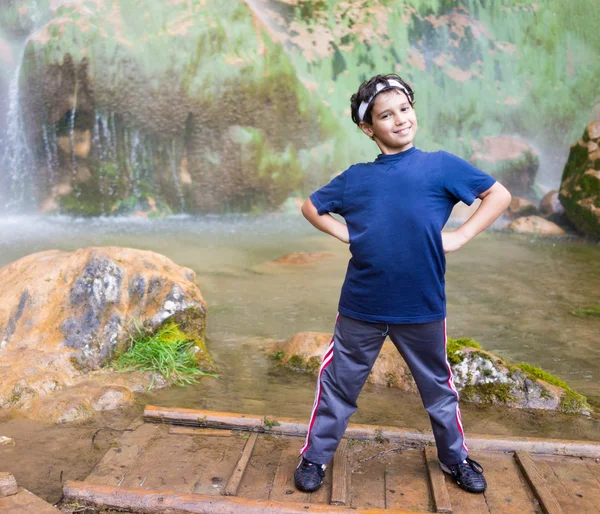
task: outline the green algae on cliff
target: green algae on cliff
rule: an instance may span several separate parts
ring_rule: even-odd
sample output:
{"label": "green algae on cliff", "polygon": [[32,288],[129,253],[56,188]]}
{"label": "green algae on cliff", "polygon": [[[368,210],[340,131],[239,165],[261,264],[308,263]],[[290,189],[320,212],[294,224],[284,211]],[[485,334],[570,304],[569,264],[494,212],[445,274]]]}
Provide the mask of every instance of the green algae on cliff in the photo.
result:
{"label": "green algae on cliff", "polygon": [[596,121],[589,124],[584,131],[582,138],[571,147],[567,161],[564,168],[559,195],[560,200],[570,221],[583,233],[596,238],[600,238],[600,121]]}
{"label": "green algae on cliff", "polygon": [[[87,6],[72,4],[60,6],[45,27],[29,39],[21,72],[27,119],[39,147],[39,156],[46,152],[40,126],[54,139],[81,130],[82,119],[90,120],[85,129],[92,130],[91,153],[83,161],[92,176],[102,176],[84,187],[100,196],[88,210],[76,200],[85,194],[78,190],[69,198],[57,200],[63,212],[90,215],[118,213],[145,198],[138,190],[142,184],[148,184],[147,196],[161,199],[171,212],[219,212],[272,210],[282,204],[289,195],[302,189],[304,176],[313,177],[316,169],[321,169],[317,182],[322,183],[337,166],[331,159],[340,159],[341,152],[322,151],[323,145],[337,133],[338,124],[327,108],[304,88],[281,44],[273,40],[244,2],[164,2],[152,0],[141,5],[122,0],[106,5],[99,2]],[[64,151],[58,151],[58,180],[71,184],[73,180],[89,182],[74,172],[81,162]],[[118,187],[100,187],[108,174],[101,169],[106,161],[117,167]],[[39,184],[40,200],[50,193],[51,184],[48,180]]]}

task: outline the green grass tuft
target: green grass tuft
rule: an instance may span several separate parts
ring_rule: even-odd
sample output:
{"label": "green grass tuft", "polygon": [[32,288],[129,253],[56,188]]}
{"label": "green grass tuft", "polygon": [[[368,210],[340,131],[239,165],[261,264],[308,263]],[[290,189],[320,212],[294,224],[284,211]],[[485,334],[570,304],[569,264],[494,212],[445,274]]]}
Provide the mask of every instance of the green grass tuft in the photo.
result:
{"label": "green grass tuft", "polygon": [[167,323],[153,334],[145,333],[142,328],[136,325],[136,332],[131,339],[131,348],[117,357],[113,362],[115,369],[122,371],[151,371],[160,373],[164,378],[176,385],[184,385],[198,382],[198,378],[208,374],[197,368],[197,361],[192,350],[195,345],[195,341],[184,333],[176,323]]}

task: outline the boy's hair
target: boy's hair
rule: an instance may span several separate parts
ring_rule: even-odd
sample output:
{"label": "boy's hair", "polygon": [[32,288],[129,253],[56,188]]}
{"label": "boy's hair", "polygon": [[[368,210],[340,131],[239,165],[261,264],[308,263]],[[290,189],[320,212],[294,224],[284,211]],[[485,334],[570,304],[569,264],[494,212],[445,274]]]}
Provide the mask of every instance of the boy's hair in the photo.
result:
{"label": "boy's hair", "polygon": [[[385,75],[377,75],[362,83],[356,93],[351,96],[351,116],[354,123],[358,125],[362,121],[372,125],[372,108],[376,95],[383,91],[396,90],[403,91],[406,95],[411,105],[414,105],[414,93],[411,87],[400,77],[396,74],[389,74]],[[361,104],[366,109],[361,119]]]}

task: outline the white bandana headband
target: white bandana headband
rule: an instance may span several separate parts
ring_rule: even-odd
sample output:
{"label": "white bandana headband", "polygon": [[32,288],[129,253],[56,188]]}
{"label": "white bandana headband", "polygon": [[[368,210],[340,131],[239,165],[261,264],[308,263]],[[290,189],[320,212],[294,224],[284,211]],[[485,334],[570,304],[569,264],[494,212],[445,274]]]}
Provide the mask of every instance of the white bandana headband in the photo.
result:
{"label": "white bandana headband", "polygon": [[387,79],[387,84],[380,82],[376,85],[376,91],[367,101],[363,101],[359,107],[358,112],[358,116],[360,121],[364,121],[364,116],[366,112],[376,95],[380,93],[381,91],[390,89],[397,88],[401,89],[406,95],[408,99],[411,104],[413,103],[413,96],[411,92],[402,84],[398,81],[394,79]]}

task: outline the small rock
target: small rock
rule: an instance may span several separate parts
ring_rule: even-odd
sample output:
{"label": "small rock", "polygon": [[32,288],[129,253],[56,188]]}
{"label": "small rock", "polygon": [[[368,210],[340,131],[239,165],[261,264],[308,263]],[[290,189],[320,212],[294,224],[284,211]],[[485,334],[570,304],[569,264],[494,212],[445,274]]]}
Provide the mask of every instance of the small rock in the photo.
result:
{"label": "small rock", "polygon": [[274,262],[280,264],[289,264],[296,265],[309,264],[330,256],[333,254],[326,252],[296,252],[288,254],[273,261]]}
{"label": "small rock", "polygon": [[11,438],[6,436],[0,436],[0,446],[3,446],[14,447],[15,445],[14,439]]}
{"label": "small rock", "polygon": [[92,402],[93,409],[97,411],[103,411],[114,410],[133,403],[133,395],[130,391],[123,387],[111,388],[102,392],[98,399]]}
{"label": "small rock", "polygon": [[517,217],[532,215],[537,213],[537,209],[534,203],[526,199],[517,196],[513,196],[507,211],[507,215],[511,218],[519,218]]}
{"label": "small rock", "polygon": [[542,199],[540,203],[539,208],[540,213],[544,216],[561,215],[564,213],[564,209],[559,199],[559,195],[558,191],[554,190],[547,193]]}
{"label": "small rock", "polygon": [[5,472],[0,472],[0,497],[11,496],[17,494],[18,490],[18,486],[16,480],[12,474]]}
{"label": "small rock", "polygon": [[527,217],[522,217],[515,220],[507,227],[510,230],[521,233],[526,233],[539,235],[556,236],[564,235],[565,231],[560,227],[554,223],[538,216],[525,216]]}

